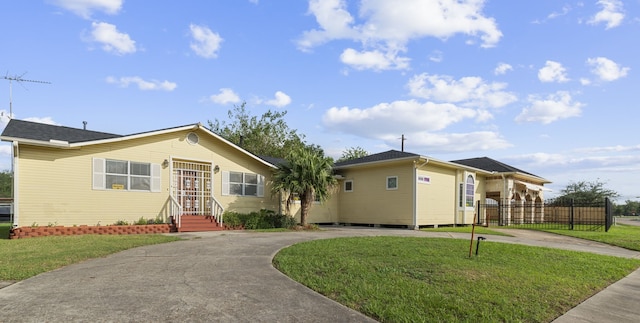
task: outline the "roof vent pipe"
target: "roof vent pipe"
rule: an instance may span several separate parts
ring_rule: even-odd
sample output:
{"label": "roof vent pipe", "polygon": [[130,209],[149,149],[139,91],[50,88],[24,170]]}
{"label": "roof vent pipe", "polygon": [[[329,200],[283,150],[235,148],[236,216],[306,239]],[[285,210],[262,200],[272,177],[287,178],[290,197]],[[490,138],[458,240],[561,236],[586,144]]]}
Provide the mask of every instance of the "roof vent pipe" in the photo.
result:
{"label": "roof vent pipe", "polygon": [[87,122],[88,121],[82,121],[83,125],[83,130],[86,130]]}

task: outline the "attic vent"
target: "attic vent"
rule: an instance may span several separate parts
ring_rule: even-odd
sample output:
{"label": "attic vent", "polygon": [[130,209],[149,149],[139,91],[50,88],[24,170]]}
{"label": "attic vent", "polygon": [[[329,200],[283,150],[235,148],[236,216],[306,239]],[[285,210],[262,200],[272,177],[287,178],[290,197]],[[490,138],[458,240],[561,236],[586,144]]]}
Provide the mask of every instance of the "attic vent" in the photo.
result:
{"label": "attic vent", "polygon": [[193,145],[198,144],[199,140],[199,138],[197,134],[196,133],[190,132],[187,136],[186,138],[188,143],[193,144]]}

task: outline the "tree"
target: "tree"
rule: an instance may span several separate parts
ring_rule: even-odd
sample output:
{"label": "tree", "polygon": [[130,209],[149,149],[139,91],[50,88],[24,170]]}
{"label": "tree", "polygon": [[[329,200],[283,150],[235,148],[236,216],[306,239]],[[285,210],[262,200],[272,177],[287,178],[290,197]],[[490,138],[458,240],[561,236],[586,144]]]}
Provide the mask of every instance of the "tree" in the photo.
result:
{"label": "tree", "polygon": [[12,197],[12,187],[13,183],[12,180],[12,173],[8,171],[3,171],[1,172],[0,173],[0,197]]}
{"label": "tree", "polygon": [[369,152],[368,152],[364,149],[358,146],[356,147],[351,147],[344,150],[341,156],[336,162],[340,162],[359,158],[364,157],[369,155]]}
{"label": "tree", "polygon": [[286,198],[286,209],[288,214],[290,206],[296,196],[299,197],[301,206],[301,225],[306,226],[308,213],[315,200],[322,202],[328,199],[333,189],[337,183],[337,179],[333,175],[333,162],[331,158],[325,156],[323,150],[316,146],[312,145],[296,147],[289,152],[285,158],[286,162],[282,164],[274,171],[271,188],[273,194],[284,194]]}
{"label": "tree", "polygon": [[288,151],[295,147],[304,145],[303,135],[298,134],[296,130],[290,129],[284,119],[287,111],[273,111],[269,110],[263,114],[258,120],[258,116],[250,116],[246,106],[246,101],[239,105],[234,105],[234,108],[228,111],[228,118],[231,122],[227,123],[216,118],[213,122],[208,120],[209,129],[235,144],[256,155],[263,155],[272,157],[283,158],[286,156]]}
{"label": "tree", "polygon": [[565,188],[561,190],[562,195],[557,198],[562,199],[572,199],[576,202],[581,203],[601,203],[605,198],[614,199],[620,196],[618,193],[612,190],[605,188],[605,183],[598,180],[594,181],[596,182],[580,181],[571,183]]}
{"label": "tree", "polygon": [[636,201],[626,200],[624,205],[616,205],[614,213],[615,215],[620,216],[639,215],[640,213],[640,202]]}

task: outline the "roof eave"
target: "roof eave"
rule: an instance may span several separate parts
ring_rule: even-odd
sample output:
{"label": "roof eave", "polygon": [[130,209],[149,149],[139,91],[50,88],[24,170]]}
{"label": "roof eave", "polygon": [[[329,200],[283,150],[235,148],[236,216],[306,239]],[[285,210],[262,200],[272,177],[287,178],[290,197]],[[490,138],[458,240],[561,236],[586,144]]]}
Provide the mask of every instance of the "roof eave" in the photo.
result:
{"label": "roof eave", "polygon": [[35,146],[49,147],[60,148],[73,148],[69,143],[65,141],[55,140],[46,141],[29,139],[12,137],[2,136],[1,135],[0,140],[8,142],[16,142],[19,144],[23,144]]}

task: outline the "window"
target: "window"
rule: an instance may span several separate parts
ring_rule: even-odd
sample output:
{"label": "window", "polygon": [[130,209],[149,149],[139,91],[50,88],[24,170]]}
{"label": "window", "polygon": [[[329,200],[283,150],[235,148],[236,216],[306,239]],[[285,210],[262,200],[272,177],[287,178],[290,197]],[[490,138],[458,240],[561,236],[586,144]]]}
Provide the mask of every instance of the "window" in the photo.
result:
{"label": "window", "polygon": [[193,145],[198,144],[199,140],[198,134],[191,132],[187,135],[186,139],[188,143]]}
{"label": "window", "polygon": [[223,195],[253,196],[263,197],[264,193],[264,177],[258,174],[238,172],[223,172]]}
{"label": "window", "polygon": [[465,206],[468,207],[473,207],[474,205],[475,191],[475,181],[472,175],[468,175],[466,180],[465,199]]}
{"label": "window", "polygon": [[160,177],[161,169],[159,164],[156,164],[118,160],[95,158],[93,160],[93,189],[147,191],[160,192]]}
{"label": "window", "polygon": [[398,177],[396,176],[388,176],[386,180],[386,189],[389,190],[396,190],[398,187]]}
{"label": "window", "polygon": [[347,192],[352,192],[353,190],[353,180],[348,180],[344,182],[344,191]]}

